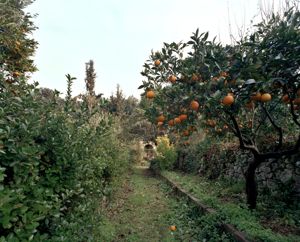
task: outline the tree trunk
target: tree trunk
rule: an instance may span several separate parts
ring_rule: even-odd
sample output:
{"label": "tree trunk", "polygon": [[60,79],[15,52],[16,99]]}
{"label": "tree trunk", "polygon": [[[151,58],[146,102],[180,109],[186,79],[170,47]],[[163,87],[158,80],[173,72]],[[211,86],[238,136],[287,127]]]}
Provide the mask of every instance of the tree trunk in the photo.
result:
{"label": "tree trunk", "polygon": [[263,160],[256,158],[254,158],[254,161],[250,163],[245,174],[246,182],[246,188],[247,202],[250,209],[255,209],[256,207],[257,198],[258,194],[257,183],[255,177],[256,168],[260,165],[259,164],[263,162]]}

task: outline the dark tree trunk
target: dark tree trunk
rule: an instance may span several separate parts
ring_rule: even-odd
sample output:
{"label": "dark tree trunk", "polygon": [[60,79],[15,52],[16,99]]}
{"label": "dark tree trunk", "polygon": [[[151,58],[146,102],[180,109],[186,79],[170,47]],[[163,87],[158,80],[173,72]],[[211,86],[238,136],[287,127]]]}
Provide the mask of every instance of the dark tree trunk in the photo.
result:
{"label": "dark tree trunk", "polygon": [[246,182],[246,187],[247,203],[250,209],[255,209],[256,207],[258,193],[257,184],[255,176],[255,173],[257,168],[263,161],[263,160],[258,158],[254,158],[254,161],[249,164],[247,170],[245,174]]}
{"label": "dark tree trunk", "polygon": [[183,169],[183,165],[185,160],[185,156],[186,156],[185,152],[181,151],[179,151],[178,154],[176,163],[175,168],[180,169],[178,170],[182,170]]}

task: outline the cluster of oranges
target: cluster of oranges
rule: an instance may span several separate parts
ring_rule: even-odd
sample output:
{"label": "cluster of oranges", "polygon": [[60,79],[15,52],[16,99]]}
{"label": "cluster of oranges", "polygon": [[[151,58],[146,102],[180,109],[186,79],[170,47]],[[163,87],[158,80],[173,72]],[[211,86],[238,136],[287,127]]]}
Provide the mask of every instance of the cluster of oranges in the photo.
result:
{"label": "cluster of oranges", "polygon": [[[255,102],[259,102],[264,103],[270,102],[272,100],[272,96],[270,93],[257,91],[250,96],[248,101],[245,106],[246,108],[251,109],[255,109]],[[186,109],[180,115],[168,121],[167,125],[171,127],[181,123],[188,119],[188,115],[186,113]],[[225,106],[230,107],[236,102],[236,98],[233,93],[229,93],[221,99],[221,103]],[[219,133],[220,133],[229,129],[229,127],[225,124],[223,128],[217,128],[216,120],[208,119],[206,122],[207,125],[215,129]],[[200,107],[199,101],[193,100],[190,102],[189,109],[192,111],[198,111]],[[300,88],[297,92],[297,96],[292,101],[295,105],[295,109],[300,108]],[[163,126],[165,122],[166,118],[161,114],[157,119],[157,126]],[[149,99],[153,99],[155,96],[154,90],[148,90],[146,93],[146,97]],[[168,77],[167,81],[173,84],[177,81],[177,76],[173,74]],[[283,103],[290,103],[291,100],[288,94],[285,94],[282,98]],[[182,136],[189,136],[193,130],[186,129],[181,132]],[[191,78],[192,81],[197,81],[201,80],[201,75],[193,74]],[[225,72],[221,72],[219,77],[227,78],[229,74]],[[161,65],[161,61],[157,59],[154,61],[154,65],[157,67]],[[241,129],[243,125],[239,125]]]}
{"label": "cluster of oranges", "polygon": [[[262,93],[258,92],[257,93],[253,93],[250,98],[252,100],[246,104],[246,107],[249,108],[253,108],[254,106],[253,100],[254,101],[260,101],[264,103],[268,102],[272,100],[272,98],[271,94],[267,93],[260,94]],[[226,106],[230,106],[234,103],[235,99],[233,94],[231,93],[229,93],[223,98],[222,103]]]}
{"label": "cluster of oranges", "polygon": [[[188,114],[186,114],[187,109],[183,109],[181,110],[183,113],[176,117],[172,119],[171,119],[167,122],[168,126],[172,127],[185,121],[188,119]],[[196,100],[192,100],[190,104],[190,108],[192,111],[196,111],[198,110],[200,106],[198,102]],[[158,126],[162,126],[164,123],[166,119],[164,115],[162,114],[156,118],[157,124]],[[184,136],[188,136],[190,133],[190,131],[195,131],[193,130],[186,130],[182,132]],[[153,91],[148,91],[147,94],[147,96],[153,96],[155,95],[151,92]]]}

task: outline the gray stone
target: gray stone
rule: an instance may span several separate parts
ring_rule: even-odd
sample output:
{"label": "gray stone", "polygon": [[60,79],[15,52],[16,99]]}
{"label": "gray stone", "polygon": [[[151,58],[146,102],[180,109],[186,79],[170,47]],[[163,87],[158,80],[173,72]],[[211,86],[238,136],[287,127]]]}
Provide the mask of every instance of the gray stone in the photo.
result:
{"label": "gray stone", "polygon": [[286,170],[282,172],[280,176],[280,179],[282,183],[285,183],[289,181],[293,176],[293,174],[291,170]]}

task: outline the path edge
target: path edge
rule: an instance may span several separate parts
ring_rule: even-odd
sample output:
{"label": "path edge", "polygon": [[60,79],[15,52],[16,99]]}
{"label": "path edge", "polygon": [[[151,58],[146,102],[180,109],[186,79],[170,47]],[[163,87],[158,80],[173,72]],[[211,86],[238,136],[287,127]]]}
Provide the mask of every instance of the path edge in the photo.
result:
{"label": "path edge", "polygon": [[[192,203],[204,213],[211,214],[217,213],[216,209],[211,208],[204,204],[199,199],[194,196],[190,194],[182,188],[176,183],[165,176],[159,171],[157,170],[152,170],[156,176],[157,176],[162,180],[172,187],[176,194],[180,196],[188,198],[188,200]],[[228,233],[238,242],[252,242],[252,240],[247,239],[245,233],[240,231],[230,224],[222,223],[221,225],[222,229]]]}

